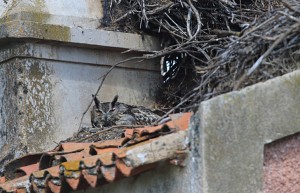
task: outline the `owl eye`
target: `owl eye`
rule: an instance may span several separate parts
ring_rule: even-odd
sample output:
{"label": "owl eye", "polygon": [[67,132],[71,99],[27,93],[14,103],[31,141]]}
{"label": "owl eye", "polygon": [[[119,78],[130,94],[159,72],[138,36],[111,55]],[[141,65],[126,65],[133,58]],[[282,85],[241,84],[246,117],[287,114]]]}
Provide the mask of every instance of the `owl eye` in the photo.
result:
{"label": "owl eye", "polygon": [[103,114],[103,111],[99,109],[96,109],[96,112],[100,114]]}
{"label": "owl eye", "polygon": [[108,111],[111,112],[112,112],[116,109],[114,108],[113,108]]}

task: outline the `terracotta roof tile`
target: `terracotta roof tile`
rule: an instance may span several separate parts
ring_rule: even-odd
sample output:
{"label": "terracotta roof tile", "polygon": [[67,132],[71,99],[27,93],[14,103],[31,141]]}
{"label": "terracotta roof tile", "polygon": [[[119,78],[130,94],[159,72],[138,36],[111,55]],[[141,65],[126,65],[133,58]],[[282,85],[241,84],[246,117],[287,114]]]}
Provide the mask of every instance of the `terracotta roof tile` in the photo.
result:
{"label": "terracotta roof tile", "polygon": [[[132,176],[155,167],[161,161],[168,160],[172,163],[181,166],[185,157],[186,145],[184,140],[189,123],[192,113],[185,113],[170,116],[171,120],[165,124],[152,127],[148,126],[143,128],[127,129],[124,130],[124,137],[120,139],[93,143],[63,143],[53,150],[42,154],[34,154],[23,157],[13,161],[6,167],[18,172],[19,175],[26,175],[21,177],[15,176],[9,173],[10,179],[16,177],[18,178],[0,184],[0,190],[7,192],[25,192],[31,190],[35,192],[54,192],[56,193],[82,189],[88,187],[95,187],[107,183],[113,182],[121,178]],[[0,183],[5,180],[5,177],[0,177]],[[23,163],[19,162],[26,161]]]}
{"label": "terracotta roof tile", "polygon": [[17,192],[17,189],[28,188],[30,187],[29,177],[31,176],[28,175],[26,176],[22,176],[24,177],[17,178],[13,180],[8,181],[5,183],[1,184],[1,189],[2,189],[6,192]]}
{"label": "terracotta roof tile", "polygon": [[48,183],[47,184],[51,192],[57,193],[61,192],[62,186],[60,185],[58,185],[52,181],[48,181]]}
{"label": "terracotta roof tile", "polygon": [[0,184],[4,183],[6,180],[5,176],[1,177],[0,178]]}

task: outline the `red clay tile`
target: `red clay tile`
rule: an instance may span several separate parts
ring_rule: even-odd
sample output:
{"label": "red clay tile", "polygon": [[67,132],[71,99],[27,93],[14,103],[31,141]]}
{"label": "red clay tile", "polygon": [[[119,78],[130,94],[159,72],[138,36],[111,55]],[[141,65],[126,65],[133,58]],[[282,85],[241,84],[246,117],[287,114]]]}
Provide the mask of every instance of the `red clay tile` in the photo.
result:
{"label": "red clay tile", "polygon": [[53,193],[60,193],[62,188],[62,186],[55,184],[50,180],[49,182],[48,180],[48,186]]}
{"label": "red clay tile", "polygon": [[26,176],[25,176],[12,180],[6,182],[0,185],[0,189],[1,188],[7,192],[15,192],[18,187],[19,189],[19,186],[23,185],[25,186],[30,183],[29,180],[29,175],[28,175]]}
{"label": "red clay tile", "polygon": [[16,172],[20,171],[24,172],[25,175],[28,175],[34,172],[39,170],[39,163],[35,163],[37,164],[34,164],[22,167],[16,170]]}
{"label": "red clay tile", "polygon": [[97,186],[98,176],[99,175],[91,175],[88,170],[84,170],[83,169],[82,174],[84,178],[91,187],[95,188]]}
{"label": "red clay tile", "polygon": [[80,182],[80,178],[67,178],[65,179],[68,184],[73,190],[77,190],[78,187]]}
{"label": "red clay tile", "polygon": [[47,170],[38,170],[40,171],[33,172],[32,175],[36,178],[44,178],[46,175]]}
{"label": "red clay tile", "polygon": [[98,155],[105,153],[113,152],[114,153],[118,152],[120,150],[117,148],[110,148],[100,149],[91,147],[91,148],[95,153],[96,151],[97,156]]}
{"label": "red clay tile", "polygon": [[136,137],[127,142],[127,145],[133,146],[132,145],[140,143],[148,140],[156,136],[144,135],[146,136]]}
{"label": "red clay tile", "polygon": [[101,161],[99,160],[98,156],[92,156],[87,158],[86,158],[83,160],[82,161],[86,167],[91,168],[91,167],[95,167],[97,165],[101,165],[97,163]]}
{"label": "red clay tile", "polygon": [[94,143],[90,146],[98,149],[111,148],[115,148],[113,147],[117,148],[121,146],[125,143],[126,139],[124,138],[120,138],[122,139],[108,140],[103,142],[95,143]]}
{"label": "red clay tile", "polygon": [[64,160],[68,161],[77,160],[83,159],[83,158],[91,156],[87,151],[80,151],[82,152],[78,152],[69,154],[60,155],[60,158],[61,156]]}
{"label": "red clay tile", "polygon": [[114,154],[112,153],[106,153],[104,154],[96,156],[100,159],[101,163],[101,165],[108,166],[110,166],[114,164]]}
{"label": "red clay tile", "polygon": [[132,138],[134,133],[134,129],[126,129],[125,128],[124,133],[125,138],[130,139]]}
{"label": "red clay tile", "polygon": [[157,163],[149,164],[138,167],[135,168],[126,166],[126,165],[122,160],[118,159],[116,162],[116,166],[120,171],[123,175],[127,177],[135,175],[144,171],[150,170],[151,169],[157,166]]}
{"label": "red clay tile", "polygon": [[62,151],[67,152],[76,151],[82,149],[88,149],[89,147],[92,143],[79,143],[73,142],[69,142],[67,143],[63,143],[54,150],[58,151]]}
{"label": "red clay tile", "polygon": [[101,166],[100,169],[105,179],[109,182],[113,182],[115,180],[117,171],[115,166]]}
{"label": "red clay tile", "polygon": [[122,161],[118,159],[116,161],[116,166],[123,175],[127,177],[131,175],[134,168],[126,166],[126,164]]}
{"label": "red clay tile", "polygon": [[27,193],[26,188],[18,188],[20,189],[16,189],[16,193]]}
{"label": "red clay tile", "polygon": [[6,171],[5,175],[7,179],[14,179],[15,175],[15,173],[14,173],[18,168],[34,164],[38,163],[42,155],[42,153],[38,153],[34,154],[31,154],[18,158],[14,160],[13,160],[6,165],[5,166],[5,171]]}
{"label": "red clay tile", "polygon": [[163,125],[157,125],[159,126],[156,126],[152,127],[154,126],[149,126],[142,128],[136,128],[134,131],[134,133],[136,133],[140,136],[147,134],[154,133],[160,130],[161,130],[162,126]]}
{"label": "red clay tile", "polygon": [[[18,169],[26,174],[32,173],[32,178],[36,180],[40,180],[45,182],[45,188],[37,187],[33,179],[32,186],[36,191],[51,191],[56,193],[76,190],[88,186],[95,187],[102,184],[115,181],[120,178],[134,175],[152,168],[156,167],[157,163],[143,165],[136,167],[129,167],[121,160],[126,157],[127,151],[151,142],[156,140],[156,137],[180,130],[184,130],[188,128],[191,113],[183,113],[185,114],[171,115],[171,120],[165,124],[153,127],[150,126],[142,128],[132,129],[126,129],[124,132],[125,137],[120,139],[107,141],[98,143],[65,143],[60,145],[53,151],[44,154],[44,163],[40,163],[40,168],[47,168],[36,172],[38,164],[35,162],[32,166],[32,163],[26,165],[19,163],[20,159],[9,166],[12,168],[19,166],[22,168]],[[29,175],[1,184],[0,185],[6,191],[23,191],[24,187],[17,187],[16,184],[29,184]],[[184,154],[179,154],[170,162],[177,164],[183,160],[184,160]],[[54,158],[60,161],[68,161],[62,163],[58,166],[48,168],[49,166],[53,165],[53,160]],[[30,163],[30,156],[21,159]],[[55,165],[60,163],[55,161]],[[1,178],[3,182],[6,178]],[[36,156],[35,158],[40,158]]]}
{"label": "red clay tile", "polygon": [[97,155],[85,158],[80,161],[83,162],[85,166],[89,168],[94,167],[98,164],[99,161],[99,165],[110,166],[114,164],[114,154],[111,152],[107,152],[109,153],[104,153],[100,155]]}
{"label": "red clay tile", "polygon": [[3,177],[0,177],[0,184],[5,183],[6,179],[4,175]]}
{"label": "red clay tile", "polygon": [[189,112],[185,113],[181,113],[169,115],[171,119],[170,123],[171,122],[176,126],[174,127],[178,130],[184,130],[188,129],[190,121],[190,119],[193,114],[192,112]]}

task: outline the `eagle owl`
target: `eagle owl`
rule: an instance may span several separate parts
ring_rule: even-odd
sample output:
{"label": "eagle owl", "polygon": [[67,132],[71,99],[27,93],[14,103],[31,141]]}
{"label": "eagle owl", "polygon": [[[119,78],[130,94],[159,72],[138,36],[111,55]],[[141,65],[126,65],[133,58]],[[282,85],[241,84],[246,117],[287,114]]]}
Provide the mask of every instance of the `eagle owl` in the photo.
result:
{"label": "eagle owl", "polygon": [[95,105],[93,107],[91,113],[91,123],[93,127],[107,127],[115,125],[149,125],[153,123],[158,120],[160,116],[151,111],[151,110],[141,106],[133,106],[118,102],[118,96],[117,94],[111,102],[100,103],[99,99],[93,95]]}

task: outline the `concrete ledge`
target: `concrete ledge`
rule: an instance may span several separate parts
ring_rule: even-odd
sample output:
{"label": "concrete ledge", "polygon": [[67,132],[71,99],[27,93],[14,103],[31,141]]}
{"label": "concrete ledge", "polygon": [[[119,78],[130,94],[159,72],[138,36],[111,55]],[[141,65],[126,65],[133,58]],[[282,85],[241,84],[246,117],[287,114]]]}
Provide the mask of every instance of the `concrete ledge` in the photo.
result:
{"label": "concrete ledge", "polygon": [[300,131],[300,102],[299,98],[300,94],[300,71],[296,71],[286,75],[244,89],[240,91],[226,94],[204,102],[201,104],[198,115],[200,118],[200,153],[202,157],[203,181],[203,193],[232,192],[248,192],[250,193],[263,191],[263,152],[264,144]]}
{"label": "concrete ledge", "polygon": [[[95,29],[100,25],[100,20],[103,16],[103,8],[101,0],[78,0],[74,1],[64,0],[7,0],[3,1],[0,1],[0,17],[5,19],[7,23],[9,21],[16,16],[20,20],[29,20],[37,22],[59,25],[70,26],[80,26],[84,28],[88,28]],[[28,14],[22,14],[24,13],[30,13]]]}
{"label": "concrete ledge", "polygon": [[28,21],[16,20],[18,21],[12,21],[5,23],[0,26],[0,39],[17,38],[28,39],[32,39],[54,41],[58,41],[66,43],[80,44],[83,46],[89,46],[122,50],[130,50],[144,52],[148,52],[158,50],[160,49],[160,45],[158,39],[147,35],[143,36],[137,34],[117,32],[100,30],[90,29],[85,29],[77,27],[70,27],[58,25],[45,24],[36,22]]}
{"label": "concrete ledge", "polygon": [[[16,58],[29,58],[42,59],[52,61],[58,61],[63,62],[76,63],[84,65],[87,64],[101,66],[110,66],[118,62],[122,61],[131,57],[141,56],[141,54],[131,52],[122,54],[116,51],[101,49],[86,48],[78,47],[63,45],[45,44],[39,43],[20,43],[14,42],[9,45],[1,46],[0,51],[0,64],[9,60]],[[137,61],[133,61],[122,63],[118,67],[134,69],[155,71],[159,72],[159,61],[153,59],[151,60]],[[101,76],[99,73],[99,77]]]}

